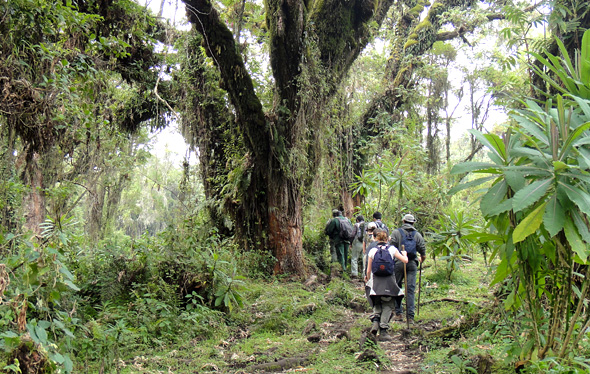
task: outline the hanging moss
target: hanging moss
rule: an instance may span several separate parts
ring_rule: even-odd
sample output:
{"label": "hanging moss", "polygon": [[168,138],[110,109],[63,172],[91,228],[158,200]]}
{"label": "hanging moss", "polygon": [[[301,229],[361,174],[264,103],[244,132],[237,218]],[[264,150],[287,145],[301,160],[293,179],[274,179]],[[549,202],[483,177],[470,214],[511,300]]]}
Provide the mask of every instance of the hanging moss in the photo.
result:
{"label": "hanging moss", "polygon": [[416,40],[411,39],[407,41],[404,45],[404,50],[409,47],[418,43],[418,41]]}

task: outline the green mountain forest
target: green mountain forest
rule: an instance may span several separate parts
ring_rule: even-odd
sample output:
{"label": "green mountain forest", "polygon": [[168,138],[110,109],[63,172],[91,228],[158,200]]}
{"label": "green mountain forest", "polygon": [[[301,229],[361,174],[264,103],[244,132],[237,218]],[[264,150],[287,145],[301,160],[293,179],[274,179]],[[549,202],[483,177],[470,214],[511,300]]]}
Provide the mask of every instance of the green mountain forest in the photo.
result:
{"label": "green mountain forest", "polygon": [[[579,0],[0,0],[0,370],[4,373],[338,373],[589,373],[590,365],[590,2]],[[336,208],[353,222],[361,214],[368,223],[377,211],[391,230],[401,226],[405,214],[413,215],[426,244],[426,255],[418,273],[415,320],[390,321],[391,341],[374,334],[364,280],[332,259],[325,227]]]}

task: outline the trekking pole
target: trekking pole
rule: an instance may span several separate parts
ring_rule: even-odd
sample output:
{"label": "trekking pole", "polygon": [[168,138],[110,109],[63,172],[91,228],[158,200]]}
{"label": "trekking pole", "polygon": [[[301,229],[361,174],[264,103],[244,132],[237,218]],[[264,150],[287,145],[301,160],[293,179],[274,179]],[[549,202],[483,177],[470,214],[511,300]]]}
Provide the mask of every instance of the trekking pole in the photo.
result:
{"label": "trekking pole", "polygon": [[[407,276],[406,263],[404,263],[404,275],[405,295],[405,301],[406,317],[407,329],[409,329],[410,328],[409,323],[409,318],[408,303],[407,284]],[[405,245],[402,245],[402,251],[405,251]]]}
{"label": "trekking pole", "polygon": [[419,280],[418,297],[417,310],[417,314],[419,317],[420,305],[421,285],[421,275],[422,265],[422,261],[420,261],[419,268]]}

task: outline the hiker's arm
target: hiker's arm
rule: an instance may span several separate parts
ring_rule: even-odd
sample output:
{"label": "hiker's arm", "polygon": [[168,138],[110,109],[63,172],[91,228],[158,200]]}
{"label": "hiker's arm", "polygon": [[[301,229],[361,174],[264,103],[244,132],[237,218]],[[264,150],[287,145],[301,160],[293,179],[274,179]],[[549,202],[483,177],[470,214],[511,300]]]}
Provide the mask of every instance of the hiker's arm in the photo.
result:
{"label": "hiker's arm", "polygon": [[400,251],[396,251],[395,253],[395,257],[401,261],[406,264],[408,263],[408,258],[405,251],[401,252]]}
{"label": "hiker's arm", "polygon": [[372,266],[373,259],[370,257],[369,256],[368,260],[366,272],[365,277],[365,281],[368,281],[370,278],[370,274]]}

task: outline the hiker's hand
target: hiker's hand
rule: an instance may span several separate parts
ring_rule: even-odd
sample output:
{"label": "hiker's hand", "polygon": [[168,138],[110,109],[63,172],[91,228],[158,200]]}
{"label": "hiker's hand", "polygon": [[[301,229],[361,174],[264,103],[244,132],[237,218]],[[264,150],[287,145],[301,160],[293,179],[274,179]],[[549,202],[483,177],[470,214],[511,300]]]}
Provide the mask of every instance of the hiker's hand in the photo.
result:
{"label": "hiker's hand", "polygon": [[420,256],[420,261],[421,263],[425,261],[426,257],[427,256]]}

